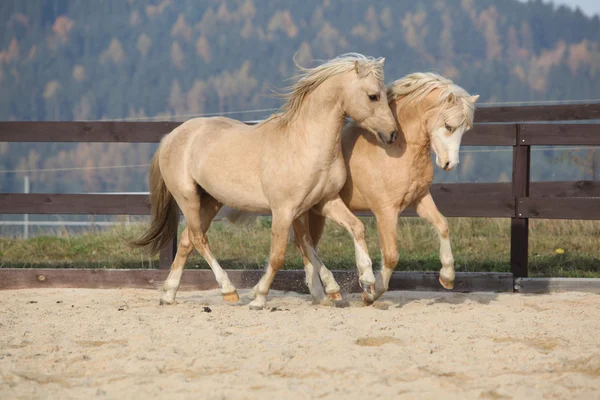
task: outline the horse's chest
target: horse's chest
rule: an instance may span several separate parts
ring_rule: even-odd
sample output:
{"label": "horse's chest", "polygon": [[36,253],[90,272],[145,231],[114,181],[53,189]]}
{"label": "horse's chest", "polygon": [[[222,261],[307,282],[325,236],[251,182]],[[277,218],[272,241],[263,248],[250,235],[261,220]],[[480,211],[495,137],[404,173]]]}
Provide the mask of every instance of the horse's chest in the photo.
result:
{"label": "horse's chest", "polygon": [[420,198],[426,193],[430,186],[430,182],[426,181],[418,180],[413,180],[409,185],[406,191],[405,195],[402,199],[402,203],[401,205],[405,207],[409,205]]}
{"label": "horse's chest", "polygon": [[312,194],[320,199],[330,197],[340,192],[346,180],[346,169],[342,159],[340,159],[331,164],[328,168],[322,168],[313,172],[313,181]]}

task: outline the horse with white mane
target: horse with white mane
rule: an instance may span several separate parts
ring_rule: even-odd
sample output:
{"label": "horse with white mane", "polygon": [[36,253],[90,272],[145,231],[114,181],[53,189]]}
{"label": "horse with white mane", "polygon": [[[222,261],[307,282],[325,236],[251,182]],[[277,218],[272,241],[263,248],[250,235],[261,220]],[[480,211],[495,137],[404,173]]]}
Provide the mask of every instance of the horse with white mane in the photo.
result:
{"label": "horse with white mane", "polygon": [[[239,300],[236,290],[210,250],[206,233],[214,217],[224,204],[243,211],[272,213],[272,238],[269,262],[265,273],[255,288],[255,298],[250,304],[251,309],[262,309],[266,303],[266,296],[276,273],[283,265],[289,229],[295,219],[317,204],[319,212],[346,227],[353,237],[357,251],[357,265],[363,286],[373,285],[375,281],[364,237],[364,226],[347,208],[338,195],[347,177],[341,146],[341,133],[347,115],[376,139],[387,145],[393,143],[397,135],[397,125],[386,99],[386,88],[383,82],[383,59],[376,59],[353,53],[341,56],[313,68],[302,69],[299,81],[292,86],[282,110],[256,126],[249,126],[236,120],[222,117],[192,119],[184,123],[163,138],[150,166],[150,187],[152,222],[148,231],[131,245],[149,248],[154,254],[165,246],[177,231],[180,207],[188,224],[181,236],[174,262],[164,286],[160,304],[172,304],[179,286],[185,262],[195,246],[208,263],[215,274],[225,300],[235,302]],[[319,278],[310,284],[312,291],[323,290]],[[307,270],[307,275],[313,276],[312,271]]]}
{"label": "horse with white mane", "polygon": [[[459,164],[459,149],[463,134],[473,126],[475,103],[479,96],[473,96],[450,80],[433,73],[414,73],[392,83],[387,92],[388,101],[400,128],[398,140],[391,146],[382,146],[355,123],[350,123],[344,130],[342,140],[343,152],[349,177],[339,195],[352,211],[372,211],[376,218],[383,259],[382,268],[372,292],[363,291],[363,301],[371,304],[387,290],[392,273],[398,263],[397,222],[399,214],[407,207],[415,207],[418,214],[434,226],[439,235],[441,268],[439,280],[443,287],[453,289],[455,274],[447,220],[438,210],[429,191],[433,178],[433,165],[431,161],[431,149],[436,155],[436,164],[447,172]],[[304,254],[308,248],[317,248],[326,221],[322,216],[312,210],[302,217],[304,225],[295,224],[295,242]],[[310,262],[319,264],[313,268],[319,272],[327,293],[339,293],[339,286],[317,256]],[[313,296],[321,296],[317,291]]]}

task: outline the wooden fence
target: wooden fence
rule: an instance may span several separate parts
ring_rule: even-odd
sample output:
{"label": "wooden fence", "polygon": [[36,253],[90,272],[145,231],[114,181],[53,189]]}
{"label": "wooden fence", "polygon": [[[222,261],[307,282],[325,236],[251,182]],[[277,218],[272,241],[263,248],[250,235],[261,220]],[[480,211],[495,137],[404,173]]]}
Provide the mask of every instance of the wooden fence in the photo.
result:
{"label": "wooden fence", "polygon": [[[490,217],[511,218],[511,274],[493,275],[503,289],[509,280],[528,278],[528,222],[530,218],[561,219],[600,219],[600,181],[554,182],[530,182],[530,147],[542,145],[600,146],[600,123],[580,123],[586,120],[600,120],[600,104],[566,105],[502,107],[479,108],[476,112],[474,129],[464,137],[462,146],[505,146],[513,148],[513,170],[512,183],[476,183],[434,184],[430,190],[441,212],[448,217]],[[0,122],[0,142],[95,142],[154,143],[177,126],[180,122]],[[76,194],[29,194],[9,193],[0,195],[0,214],[109,214],[144,215],[150,213],[146,195]],[[44,270],[5,269],[0,269],[0,288],[85,286],[90,287],[149,287],[165,275],[166,271],[130,270],[126,271]],[[435,274],[396,273],[391,288],[432,288],[436,281]],[[210,271],[194,271],[195,275],[186,272],[183,287],[216,287]],[[470,274],[457,274],[457,290],[474,290],[473,282],[479,282],[480,277]],[[176,241],[176,237],[160,256],[160,269],[168,269],[174,256]],[[240,285],[248,285],[259,278],[256,271],[231,272]],[[297,272],[283,271],[280,287],[301,290],[292,284],[284,284]],[[406,211],[402,216],[414,216],[414,211]],[[484,274],[487,279],[494,274]],[[402,283],[403,279],[413,284]]]}

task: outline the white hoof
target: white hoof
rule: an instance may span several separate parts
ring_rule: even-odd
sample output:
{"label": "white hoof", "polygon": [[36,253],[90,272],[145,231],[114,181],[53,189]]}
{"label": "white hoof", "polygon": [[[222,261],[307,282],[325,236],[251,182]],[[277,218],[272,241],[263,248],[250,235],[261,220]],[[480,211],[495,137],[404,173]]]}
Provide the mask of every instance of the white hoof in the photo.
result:
{"label": "white hoof", "polygon": [[159,305],[173,305],[175,302],[175,300],[173,299],[161,298],[159,301]]}
{"label": "white hoof", "polygon": [[266,306],[266,302],[265,300],[260,298],[257,298],[250,303],[249,304],[249,309],[252,310],[263,310]]}

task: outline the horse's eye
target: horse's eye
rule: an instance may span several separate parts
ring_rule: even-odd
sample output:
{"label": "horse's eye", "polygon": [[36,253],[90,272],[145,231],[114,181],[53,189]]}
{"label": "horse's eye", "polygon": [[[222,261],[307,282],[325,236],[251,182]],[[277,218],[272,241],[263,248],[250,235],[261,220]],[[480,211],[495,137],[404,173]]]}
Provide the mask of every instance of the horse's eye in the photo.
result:
{"label": "horse's eye", "polygon": [[379,96],[377,95],[368,95],[369,99],[372,101],[377,101],[379,100]]}
{"label": "horse's eye", "polygon": [[454,129],[454,128],[447,124],[445,124],[445,128],[448,132],[452,133]]}

